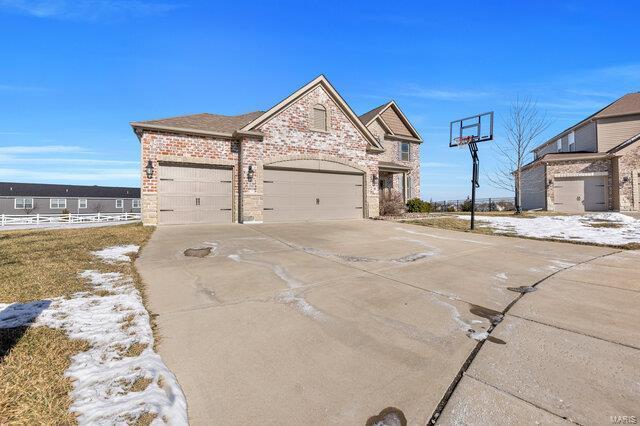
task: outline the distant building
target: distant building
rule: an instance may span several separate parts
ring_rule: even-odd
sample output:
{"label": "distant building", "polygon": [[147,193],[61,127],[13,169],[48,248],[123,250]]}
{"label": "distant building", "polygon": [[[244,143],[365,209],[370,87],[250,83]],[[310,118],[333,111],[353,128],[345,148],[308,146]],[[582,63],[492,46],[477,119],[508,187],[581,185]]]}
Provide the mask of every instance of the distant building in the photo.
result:
{"label": "distant building", "polygon": [[25,183],[0,182],[0,214],[17,215],[37,214],[88,213],[140,213],[140,189],[131,187],[113,187]]}

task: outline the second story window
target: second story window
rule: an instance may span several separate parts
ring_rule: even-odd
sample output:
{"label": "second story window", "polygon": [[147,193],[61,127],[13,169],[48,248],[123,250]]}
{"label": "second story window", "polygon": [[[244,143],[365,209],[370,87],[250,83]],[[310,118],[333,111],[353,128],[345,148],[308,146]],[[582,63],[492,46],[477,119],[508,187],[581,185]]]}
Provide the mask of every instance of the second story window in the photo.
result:
{"label": "second story window", "polygon": [[123,208],[123,200],[121,199],[116,199],[115,202],[115,207],[118,208]]}
{"label": "second story window", "polygon": [[562,152],[562,139],[558,139],[556,142],[556,146],[557,152]]}
{"label": "second story window", "polygon": [[399,159],[402,161],[410,161],[410,144],[406,142],[402,142],[401,144],[400,142]]}
{"label": "second story window", "polygon": [[568,136],[568,146],[570,152],[575,151],[575,133],[572,131]]}
{"label": "second story window", "polygon": [[312,128],[315,130],[327,131],[327,112],[325,107],[321,104],[317,104],[313,107]]}

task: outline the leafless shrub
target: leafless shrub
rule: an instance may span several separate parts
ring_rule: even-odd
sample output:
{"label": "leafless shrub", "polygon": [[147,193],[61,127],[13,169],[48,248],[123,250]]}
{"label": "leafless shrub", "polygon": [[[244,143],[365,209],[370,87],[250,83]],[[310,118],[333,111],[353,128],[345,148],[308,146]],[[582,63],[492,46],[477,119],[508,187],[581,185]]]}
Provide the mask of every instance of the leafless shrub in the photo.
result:
{"label": "leafless shrub", "polygon": [[384,216],[389,215],[396,215],[401,214],[404,208],[404,205],[401,194],[397,191],[393,190],[385,191],[381,194],[380,210],[380,214]]}

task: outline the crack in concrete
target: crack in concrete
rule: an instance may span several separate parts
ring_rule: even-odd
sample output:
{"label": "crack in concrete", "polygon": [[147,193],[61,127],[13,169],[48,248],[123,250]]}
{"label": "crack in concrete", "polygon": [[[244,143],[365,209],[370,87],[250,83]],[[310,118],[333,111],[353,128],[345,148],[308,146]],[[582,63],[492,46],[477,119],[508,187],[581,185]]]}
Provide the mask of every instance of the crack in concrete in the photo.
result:
{"label": "crack in concrete", "polygon": [[[431,425],[436,424],[440,415],[441,415],[463,376],[466,372],[485,342],[484,340],[478,342],[465,361],[454,378],[454,379],[440,401],[428,422]],[[557,270],[534,283],[530,287],[535,287],[550,278],[562,272],[593,261],[622,252],[622,250],[618,250],[588,259],[584,261],[569,265]],[[511,308],[521,299],[529,293],[521,293],[502,311],[502,315],[506,316]],[[487,331],[489,335],[497,325],[491,325]],[[549,412],[558,417],[565,419],[563,416]]]}

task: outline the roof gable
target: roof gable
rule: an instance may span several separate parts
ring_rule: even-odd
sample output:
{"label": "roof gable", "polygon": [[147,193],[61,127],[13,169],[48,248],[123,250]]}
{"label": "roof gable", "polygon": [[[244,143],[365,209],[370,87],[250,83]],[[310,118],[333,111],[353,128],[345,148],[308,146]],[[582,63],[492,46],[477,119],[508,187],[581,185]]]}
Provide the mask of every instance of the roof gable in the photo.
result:
{"label": "roof gable", "polygon": [[318,86],[321,86],[345,115],[373,148],[381,150],[383,149],[381,145],[365,125],[360,120],[349,106],[329,82],[324,75],[320,75],[265,112],[242,127],[239,131],[244,132],[254,131],[257,127],[265,123],[274,117]]}
{"label": "roof gable", "polygon": [[360,116],[361,121],[367,126],[371,124],[374,120],[378,120],[382,122],[382,126],[389,131],[391,135],[401,137],[408,137],[423,141],[420,135],[394,101],[392,100]]}

